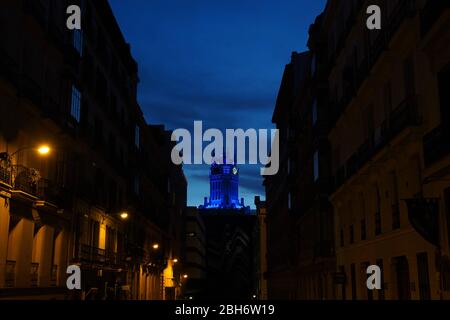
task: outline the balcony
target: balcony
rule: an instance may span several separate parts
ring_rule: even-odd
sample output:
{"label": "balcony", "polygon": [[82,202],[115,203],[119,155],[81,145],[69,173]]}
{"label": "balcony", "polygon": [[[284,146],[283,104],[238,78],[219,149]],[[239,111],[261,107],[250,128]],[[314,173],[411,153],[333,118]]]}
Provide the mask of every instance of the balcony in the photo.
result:
{"label": "balcony", "polygon": [[9,168],[4,168],[4,167],[0,165],[0,183],[3,183],[7,185],[11,185],[11,174],[10,170],[7,169]]}
{"label": "balcony", "polygon": [[112,266],[123,266],[125,259],[124,255],[120,253],[111,251],[106,251],[106,264]]}
{"label": "balcony", "polygon": [[38,279],[39,263],[31,263],[30,267],[30,271],[31,287],[37,287],[38,285]]}
{"label": "balcony", "polygon": [[14,167],[15,174],[14,185],[14,189],[26,193],[30,195],[37,196],[37,182],[39,179],[39,174],[37,170],[28,168],[20,165]]}
{"label": "balcony", "polygon": [[450,155],[450,143],[449,145],[450,137],[450,130],[445,127],[440,125],[424,136],[423,141],[423,150],[425,166],[429,167],[443,158]]}
{"label": "balcony", "polygon": [[444,13],[446,10],[450,8],[450,1],[446,0],[428,0],[427,3],[423,9],[420,16],[421,24],[421,29],[422,37],[426,36],[431,30],[434,25]]}
{"label": "balcony", "polygon": [[86,245],[82,245],[80,249],[80,259],[85,262],[97,264],[101,264],[101,265],[105,264],[106,260],[105,250],[99,248]]}
{"label": "balcony", "polygon": [[16,271],[16,261],[7,260],[6,262],[5,275],[5,287],[9,288],[13,288],[15,287]]}
{"label": "balcony", "polygon": [[335,174],[335,191],[346,182],[346,181],[360,170],[375,154],[381,150],[404,130],[410,127],[419,126],[422,122],[418,112],[417,95],[408,97],[395,108],[391,113],[388,121],[383,122],[379,128],[369,135],[369,137]]}

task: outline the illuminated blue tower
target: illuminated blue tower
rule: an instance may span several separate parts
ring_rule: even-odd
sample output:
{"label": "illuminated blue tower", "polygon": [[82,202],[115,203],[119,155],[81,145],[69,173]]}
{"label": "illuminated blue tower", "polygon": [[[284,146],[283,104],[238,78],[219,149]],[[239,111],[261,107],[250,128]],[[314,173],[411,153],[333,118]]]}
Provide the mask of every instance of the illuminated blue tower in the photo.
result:
{"label": "illuminated blue tower", "polygon": [[212,163],[210,170],[210,198],[205,197],[204,205],[199,207],[202,209],[240,209],[244,208],[244,200],[243,198],[239,200],[239,170],[235,165],[226,163],[222,164]]}

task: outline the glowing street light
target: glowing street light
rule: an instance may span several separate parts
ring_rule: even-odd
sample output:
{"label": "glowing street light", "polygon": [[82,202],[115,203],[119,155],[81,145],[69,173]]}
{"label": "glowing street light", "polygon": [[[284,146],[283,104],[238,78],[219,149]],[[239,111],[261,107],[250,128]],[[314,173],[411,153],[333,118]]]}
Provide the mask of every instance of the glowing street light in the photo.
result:
{"label": "glowing street light", "polygon": [[46,155],[50,153],[51,149],[48,145],[42,145],[37,148],[37,152],[41,155]]}
{"label": "glowing street light", "polygon": [[0,152],[0,159],[5,160],[3,161],[11,162],[11,160],[14,156],[23,151],[32,149],[36,151],[39,155],[43,156],[48,155],[51,151],[51,147],[45,144],[43,145],[31,147],[24,147],[20,148],[11,154],[7,152]]}
{"label": "glowing street light", "polygon": [[178,263],[179,260],[175,258],[176,259],[173,259],[174,264],[175,263]]}
{"label": "glowing street light", "polygon": [[152,248],[155,250],[158,250],[160,246],[158,245],[160,244],[157,243],[153,244]]}
{"label": "glowing street light", "polygon": [[127,212],[123,212],[120,214],[120,218],[123,220],[124,220],[128,219],[129,215]]}
{"label": "glowing street light", "polygon": [[182,279],[187,279],[188,277],[187,273],[186,275],[185,273],[182,277],[184,278]]}

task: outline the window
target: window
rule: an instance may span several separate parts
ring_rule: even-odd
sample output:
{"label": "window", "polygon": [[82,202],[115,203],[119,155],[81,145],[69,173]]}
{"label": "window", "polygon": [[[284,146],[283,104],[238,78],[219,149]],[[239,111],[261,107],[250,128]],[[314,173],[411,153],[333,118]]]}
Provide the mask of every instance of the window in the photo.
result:
{"label": "window", "polygon": [[430,285],[429,275],[428,258],[428,254],[425,252],[421,253],[417,253],[417,260],[419,280],[419,290],[420,300],[430,300],[431,298]]}
{"label": "window", "polygon": [[381,272],[381,288],[382,289],[378,290],[378,299],[381,300],[385,300],[385,290],[384,277],[384,273],[383,258],[382,260],[381,258],[376,260],[376,265],[380,268]]}
{"label": "window", "polygon": [[365,218],[361,220],[361,240],[363,241],[367,239],[366,223],[366,219]]}
{"label": "window", "polygon": [[415,75],[414,64],[413,59],[410,57],[404,61],[403,66],[404,85],[405,87],[405,97],[407,98],[415,94]]}
{"label": "window", "polygon": [[314,169],[313,167],[314,173],[314,181],[316,182],[319,178],[319,154],[317,150],[314,155]]}
{"label": "window", "polygon": [[374,297],[373,292],[373,290],[370,290],[366,285],[365,280],[367,276],[366,269],[371,265],[370,262],[365,262],[361,263],[361,273],[362,277],[361,280],[361,284],[366,288],[367,292],[367,300],[372,301]]}
{"label": "window", "polygon": [[313,104],[312,111],[312,125],[315,126],[317,122],[318,117],[317,100],[315,100]]}
{"label": "window", "polygon": [[380,235],[381,233],[381,214],[379,210],[377,210],[375,214],[375,235]]}
{"label": "window", "polygon": [[380,235],[382,231],[381,218],[381,200],[379,188],[380,187],[376,186],[376,203],[375,222],[375,235]]}
{"label": "window", "polygon": [[80,57],[83,56],[83,34],[82,30],[75,29],[74,31],[73,29],[73,45],[75,49],[76,49],[80,56]]}
{"label": "window", "polygon": [[354,227],[352,224],[349,229],[350,231],[350,244],[353,244],[354,242]]}
{"label": "window", "polygon": [[395,171],[394,171],[390,173],[391,185],[392,192],[391,199],[392,221],[392,229],[395,230],[400,228],[400,209],[398,199],[398,187],[397,176]]}
{"label": "window", "polygon": [[72,86],[71,103],[71,116],[78,122],[80,122],[81,116],[81,94],[79,90],[74,86]]}
{"label": "window", "polygon": [[140,127],[137,125],[136,124],[135,131],[135,144],[138,149],[140,146]]}
{"label": "window", "polygon": [[357,289],[356,278],[356,268],[355,264],[351,264],[351,284],[352,300],[357,300],[357,292],[356,287]]}

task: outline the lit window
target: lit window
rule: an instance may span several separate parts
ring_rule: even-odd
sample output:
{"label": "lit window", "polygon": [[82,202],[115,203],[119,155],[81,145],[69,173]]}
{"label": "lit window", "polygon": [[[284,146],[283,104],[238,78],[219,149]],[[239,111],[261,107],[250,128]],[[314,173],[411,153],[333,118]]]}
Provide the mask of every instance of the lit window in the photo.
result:
{"label": "lit window", "polygon": [[292,200],[291,193],[288,193],[288,209],[291,210],[292,208]]}
{"label": "lit window", "polygon": [[74,31],[73,29],[73,45],[81,57],[83,54],[83,34],[82,30],[75,29]]}
{"label": "lit window", "polygon": [[312,122],[313,126],[316,125],[318,117],[317,102],[317,100],[315,100],[312,108]]}
{"label": "lit window", "polygon": [[319,153],[316,151],[314,155],[314,181],[317,181],[319,178]]}
{"label": "lit window", "polygon": [[140,127],[137,125],[136,124],[135,131],[135,143],[136,147],[140,148]]}
{"label": "lit window", "polygon": [[72,86],[71,103],[71,116],[78,122],[80,122],[81,108],[81,94],[79,90],[74,86]]}

